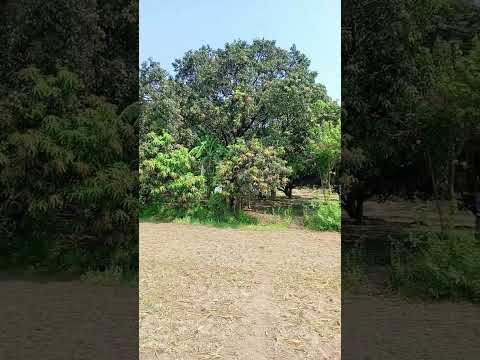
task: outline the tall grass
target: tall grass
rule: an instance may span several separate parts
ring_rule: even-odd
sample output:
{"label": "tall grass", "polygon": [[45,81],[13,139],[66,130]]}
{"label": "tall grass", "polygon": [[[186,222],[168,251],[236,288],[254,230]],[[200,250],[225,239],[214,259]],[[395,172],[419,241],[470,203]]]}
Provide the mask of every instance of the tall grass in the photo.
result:
{"label": "tall grass", "polygon": [[140,220],[149,220],[175,222],[180,223],[212,225],[218,227],[238,227],[252,225],[256,225],[258,221],[241,210],[235,210],[230,208],[221,196],[215,194],[204,204],[197,204],[189,208],[181,208],[158,203],[150,205],[143,210],[140,215]]}
{"label": "tall grass", "polygon": [[474,301],[480,301],[480,242],[473,234],[463,233],[438,234],[433,233],[411,235],[406,238],[396,240],[392,242],[391,257],[391,275],[392,285],[408,295],[424,296],[436,299],[446,298],[451,299],[466,299]]}
{"label": "tall grass", "polygon": [[321,231],[340,231],[341,227],[341,212],[340,203],[337,201],[331,201],[318,198],[312,200],[309,205],[305,206],[304,211],[304,225],[306,229]]}
{"label": "tall grass", "polygon": [[341,264],[342,274],[342,291],[350,292],[355,290],[363,284],[366,280],[366,260],[365,249],[360,245],[355,245],[349,248],[342,245],[342,260]]}

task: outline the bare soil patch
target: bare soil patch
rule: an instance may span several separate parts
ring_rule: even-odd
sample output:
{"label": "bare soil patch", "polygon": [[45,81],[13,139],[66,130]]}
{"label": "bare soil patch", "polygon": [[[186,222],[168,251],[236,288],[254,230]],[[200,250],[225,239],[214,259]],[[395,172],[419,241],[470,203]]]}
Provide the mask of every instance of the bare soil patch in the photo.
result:
{"label": "bare soil patch", "polygon": [[361,359],[384,360],[434,359],[440,360],[463,359],[467,360],[480,359],[480,306],[468,303],[440,302],[427,302],[418,300],[402,298],[398,296],[372,296],[365,294],[343,295],[342,316],[349,320],[343,322],[342,341],[347,348],[342,355],[342,359],[351,360]]}
{"label": "bare soil patch", "polygon": [[193,225],[141,223],[140,228],[140,359],[149,359],[340,359],[340,235],[336,233],[322,233],[293,229],[267,231],[224,229]]}
{"label": "bare soil patch", "polygon": [[135,359],[138,353],[137,324],[138,292],[136,288],[116,287],[102,287],[90,285],[80,281],[55,281],[41,282],[2,278],[0,304],[0,359],[43,359],[47,360],[82,359]]}

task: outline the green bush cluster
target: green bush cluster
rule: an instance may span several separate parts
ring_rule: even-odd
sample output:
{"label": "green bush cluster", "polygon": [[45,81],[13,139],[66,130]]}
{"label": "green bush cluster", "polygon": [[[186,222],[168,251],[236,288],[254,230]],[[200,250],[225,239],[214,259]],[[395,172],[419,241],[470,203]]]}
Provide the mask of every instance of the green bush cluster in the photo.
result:
{"label": "green bush cluster", "polygon": [[337,201],[331,201],[318,198],[311,201],[311,203],[304,208],[304,226],[308,229],[322,231],[340,231],[341,227],[341,212],[340,203]]}
{"label": "green bush cluster", "polygon": [[120,112],[116,106],[85,92],[84,86],[77,76],[65,69],[61,69],[54,75],[46,75],[32,67],[18,73],[18,83],[23,87],[22,91],[0,101],[0,109],[5,121],[0,139],[0,232],[1,242],[0,268],[26,268],[55,272],[60,271],[82,272],[90,268],[108,266],[115,261],[111,255],[116,249],[128,252],[129,271],[135,270],[137,241],[136,222],[138,210],[137,152],[131,147],[136,146],[135,122],[138,118],[138,106],[134,104]]}
{"label": "green bush cluster", "polygon": [[139,170],[140,182],[140,200],[143,205],[156,202],[168,203],[172,203],[182,207],[191,206],[197,203],[205,196],[205,179],[203,175],[194,173],[193,164],[193,158],[185,147],[175,144],[172,136],[167,133],[157,134],[152,132],[147,134],[144,140],[140,145],[140,166]]}
{"label": "green bush cluster", "polygon": [[147,206],[141,211],[140,218],[145,220],[166,221],[174,221],[182,223],[194,223],[211,225],[223,227],[224,226],[231,226],[233,227],[247,225],[253,225],[257,224],[257,220],[248,215],[241,209],[235,209],[230,207],[225,196],[218,194],[213,194],[209,199],[196,205],[191,206],[186,208],[182,208],[164,203],[154,203]]}
{"label": "green bush cluster", "polygon": [[272,147],[263,146],[257,138],[250,141],[239,139],[235,144],[228,146],[226,155],[218,165],[216,176],[216,181],[221,187],[224,194],[229,197],[239,201],[257,197],[261,195],[269,196],[271,192],[285,185],[287,181],[287,178],[291,171],[287,166],[285,161],[280,158],[281,151]]}
{"label": "green bush cluster", "polygon": [[467,299],[480,302],[480,241],[472,234],[459,233],[441,234],[428,233],[430,234],[411,235],[407,238],[394,240],[392,244],[391,259],[391,276],[393,286],[409,294],[425,296],[437,299],[445,298],[460,299]]}

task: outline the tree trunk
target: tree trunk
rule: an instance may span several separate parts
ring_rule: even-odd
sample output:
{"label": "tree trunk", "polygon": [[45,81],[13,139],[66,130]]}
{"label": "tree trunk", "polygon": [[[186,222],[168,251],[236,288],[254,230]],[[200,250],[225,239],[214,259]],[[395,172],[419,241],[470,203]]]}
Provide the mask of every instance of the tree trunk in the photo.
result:
{"label": "tree trunk", "polygon": [[480,192],[476,192],[475,195],[475,202],[474,207],[476,220],[475,227],[475,234],[476,238],[480,238]]}
{"label": "tree trunk", "polygon": [[356,224],[362,224],[363,222],[363,212],[364,198],[362,197],[354,197],[350,196],[344,203],[344,207],[350,218],[354,219]]}
{"label": "tree trunk", "polygon": [[292,197],[293,185],[292,183],[288,183],[284,188],[283,191],[286,196],[290,199]]}
{"label": "tree trunk", "polygon": [[356,200],[356,221],[358,224],[362,224],[363,223],[364,203],[364,199],[362,198],[360,198]]}
{"label": "tree trunk", "polygon": [[270,195],[270,196],[272,200],[276,199],[276,190],[274,189],[272,189]]}
{"label": "tree trunk", "polygon": [[476,216],[476,221],[475,232],[474,237],[475,235],[475,239],[480,240],[480,216]]}
{"label": "tree trunk", "polygon": [[434,201],[436,208],[440,224],[440,231],[442,234],[446,232],[446,226],[444,212],[441,205],[441,195],[435,171],[430,154],[427,151],[427,155],[426,153],[429,168],[434,196]]}

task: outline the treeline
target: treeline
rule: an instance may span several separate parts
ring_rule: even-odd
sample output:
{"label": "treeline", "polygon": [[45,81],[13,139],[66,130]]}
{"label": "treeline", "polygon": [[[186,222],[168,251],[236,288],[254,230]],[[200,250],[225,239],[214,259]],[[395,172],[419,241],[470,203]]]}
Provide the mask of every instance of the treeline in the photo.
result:
{"label": "treeline", "polygon": [[[447,299],[478,301],[480,292],[479,282],[480,186],[480,39],[480,8],[470,0],[373,1],[353,0],[342,2],[342,155],[340,175],[342,205],[353,219],[363,222],[363,204],[369,199],[380,201],[394,197],[402,199],[401,216],[411,217],[416,223],[414,228],[402,224],[402,228],[396,227],[388,220],[384,223],[372,221],[366,226],[344,226],[342,252],[342,284],[348,284],[353,277],[361,285],[367,285],[365,274],[375,270],[367,265],[378,257],[387,261],[389,285],[407,295]],[[417,208],[418,202],[407,202],[408,198],[433,201],[436,214],[425,213]],[[466,207],[476,216],[476,230],[463,226],[471,219],[462,212]],[[365,241],[357,247],[350,246],[358,230]],[[368,240],[386,246],[369,248]],[[427,217],[429,224],[420,224]],[[351,332],[353,338],[360,329]]]}
{"label": "treeline", "polygon": [[[463,205],[475,212],[474,193],[479,191],[480,161],[480,41],[478,37],[480,30],[480,8],[469,1],[405,1],[383,2],[376,1],[366,4],[362,1],[347,1],[342,12],[342,59],[343,131],[342,180],[342,204],[352,217],[361,220],[364,201],[372,197],[384,198],[393,195],[409,198],[418,197],[452,202],[452,211]],[[442,228],[446,227],[451,214],[438,205]]]}
{"label": "treeline", "polygon": [[310,69],[310,60],[294,46],[288,51],[277,47],[274,41],[256,40],[250,43],[238,40],[226,44],[224,48],[216,49],[206,46],[188,52],[173,64],[175,74],[171,75],[152,60],[143,64],[140,70],[140,91],[143,103],[140,130],[140,197],[143,207],[158,203],[181,207],[190,207],[203,200],[224,201],[229,208],[242,208],[247,201],[261,197],[275,196],[276,190],[282,190],[288,197],[292,196],[292,189],[308,177],[317,179],[317,183],[329,188],[335,180],[335,172],[340,155],[340,106],[328,96],[325,87],[316,82],[316,73]]}
{"label": "treeline", "polygon": [[0,246],[2,268],[13,267],[49,270],[73,270],[81,272],[106,269],[114,265],[134,273],[138,267],[137,251],[138,183],[138,95],[138,5],[136,1],[125,0],[114,3],[93,1],[22,1],[4,1],[1,6],[2,22],[0,29],[1,56],[0,113]]}

